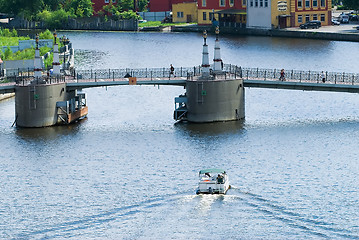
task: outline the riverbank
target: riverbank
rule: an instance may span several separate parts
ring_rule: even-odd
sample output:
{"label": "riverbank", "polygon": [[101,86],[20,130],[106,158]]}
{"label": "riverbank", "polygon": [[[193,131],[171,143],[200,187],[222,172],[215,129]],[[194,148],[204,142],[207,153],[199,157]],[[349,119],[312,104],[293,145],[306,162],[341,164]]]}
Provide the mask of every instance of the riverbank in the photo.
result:
{"label": "riverbank", "polygon": [[10,98],[15,96],[15,93],[7,93],[3,94],[0,94],[0,101]]}
{"label": "riverbank", "polygon": [[[297,27],[296,28],[278,29],[265,29],[243,28],[237,28],[221,27],[221,33],[224,34],[240,35],[257,36],[281,37],[298,38],[307,38],[312,39],[325,40],[346,41],[359,42],[359,30],[354,29],[357,24],[344,24],[339,26],[324,26],[318,29],[301,29]],[[213,26],[186,25],[188,26],[171,26],[170,31],[175,32],[202,32],[206,30],[210,32],[215,30]],[[161,27],[157,29],[152,28],[151,31],[162,31]],[[148,32],[149,28],[142,31],[148,30]]]}

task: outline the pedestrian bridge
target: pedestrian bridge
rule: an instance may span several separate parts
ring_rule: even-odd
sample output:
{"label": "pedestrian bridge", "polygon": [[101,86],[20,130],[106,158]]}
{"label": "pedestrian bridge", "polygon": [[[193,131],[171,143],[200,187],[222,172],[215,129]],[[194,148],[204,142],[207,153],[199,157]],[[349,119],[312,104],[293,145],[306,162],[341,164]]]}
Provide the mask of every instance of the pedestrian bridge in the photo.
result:
{"label": "pedestrian bridge", "polygon": [[[244,87],[255,88],[265,88],[294,90],[315,91],[327,91],[340,92],[359,93],[359,74],[355,73],[324,72],[318,71],[285,70],[285,81],[280,81],[280,69],[241,68],[235,65],[226,64],[223,70],[223,74],[216,74],[215,80],[224,80],[232,78],[243,78],[244,82]],[[176,68],[174,74],[176,77],[170,75],[169,69],[164,68],[138,69],[113,69],[91,70],[74,70],[71,77],[47,78],[47,83],[60,82],[66,82],[67,89],[70,90],[98,87],[105,87],[123,85],[162,85],[185,86],[187,81],[201,75],[201,66],[191,67],[192,68],[184,67]],[[15,92],[15,85],[27,85],[33,78],[30,73],[21,72],[0,82],[0,94]],[[323,73],[325,81],[321,81]]]}

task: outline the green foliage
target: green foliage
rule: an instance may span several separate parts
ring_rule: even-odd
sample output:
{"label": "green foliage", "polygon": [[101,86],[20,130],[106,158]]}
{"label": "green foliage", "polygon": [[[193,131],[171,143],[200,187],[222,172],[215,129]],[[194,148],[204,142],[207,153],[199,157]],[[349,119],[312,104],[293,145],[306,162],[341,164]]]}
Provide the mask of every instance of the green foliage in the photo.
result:
{"label": "green foliage", "polygon": [[37,15],[38,20],[43,21],[44,21],[47,27],[51,29],[61,28],[62,25],[66,23],[67,23],[68,19],[69,16],[73,16],[71,14],[67,12],[63,9],[61,9],[51,12],[47,11],[49,10],[45,10],[38,14]]}
{"label": "green foliage", "polygon": [[156,27],[163,26],[161,27],[167,26],[184,25],[193,24],[191,23],[162,23],[159,21],[147,21],[149,22],[145,22],[139,23],[139,27]]}
{"label": "green foliage", "polygon": [[119,14],[120,18],[123,19],[141,19],[141,17],[131,10],[127,11],[126,11]]}
{"label": "green foliage", "polygon": [[31,39],[28,37],[1,37],[0,35],[0,46],[18,46],[19,44],[19,40],[27,40]]}
{"label": "green foliage", "polygon": [[[26,49],[22,51],[18,51],[14,53],[12,53],[10,48],[9,46],[1,56],[2,59],[5,60],[23,60],[34,59],[35,55],[35,49],[33,48]],[[41,47],[40,50],[40,55],[42,56],[51,50],[51,48],[45,47]]]}
{"label": "green foliage", "polygon": [[357,0],[344,0],[342,1],[345,8],[346,7],[348,9],[355,10],[359,10],[359,1]]}
{"label": "green foliage", "polygon": [[9,57],[13,54],[10,47],[8,46],[5,51],[3,56],[3,60],[5,60],[9,59]]}
{"label": "green foliage", "polygon": [[51,31],[47,29],[46,31],[40,33],[39,35],[39,39],[53,39],[53,35]]}
{"label": "green foliage", "polygon": [[47,69],[51,67],[53,62],[53,53],[52,53],[44,60],[45,68]]}
{"label": "green foliage", "polygon": [[14,28],[11,32],[9,29],[4,29],[0,28],[0,36],[5,37],[17,37],[18,35],[16,30]]}
{"label": "green foliage", "polygon": [[89,17],[93,15],[93,4],[91,0],[68,0],[63,3],[63,9],[68,12],[77,17]]}

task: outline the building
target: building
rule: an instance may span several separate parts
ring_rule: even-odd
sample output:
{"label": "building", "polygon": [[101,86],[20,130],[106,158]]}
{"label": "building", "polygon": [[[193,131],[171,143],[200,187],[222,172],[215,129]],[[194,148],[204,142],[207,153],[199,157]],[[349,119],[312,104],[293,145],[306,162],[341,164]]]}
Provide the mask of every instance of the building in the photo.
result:
{"label": "building", "polygon": [[185,2],[181,3],[177,3],[172,5],[173,18],[173,22],[178,23],[183,23],[187,22],[188,23],[193,22],[197,22],[198,20],[198,13],[197,2]]}
{"label": "building", "polygon": [[246,23],[246,8],[247,0],[198,0],[198,25],[208,25],[213,23],[217,21],[221,22],[234,23]]}
{"label": "building", "polygon": [[186,2],[196,2],[196,0],[149,0],[148,9],[148,11],[153,12],[161,12],[172,11],[172,5]]}
{"label": "building", "polygon": [[331,14],[332,0],[248,0],[247,11],[247,28],[265,28],[267,29],[276,28],[280,29],[290,27],[297,27],[301,24],[308,21],[315,20],[321,21],[322,25],[331,25]]}
{"label": "building", "polygon": [[292,27],[297,27],[301,24],[313,20],[320,20],[322,25],[331,25],[332,11],[332,0],[291,0],[292,3],[291,8],[291,14],[290,23]]}

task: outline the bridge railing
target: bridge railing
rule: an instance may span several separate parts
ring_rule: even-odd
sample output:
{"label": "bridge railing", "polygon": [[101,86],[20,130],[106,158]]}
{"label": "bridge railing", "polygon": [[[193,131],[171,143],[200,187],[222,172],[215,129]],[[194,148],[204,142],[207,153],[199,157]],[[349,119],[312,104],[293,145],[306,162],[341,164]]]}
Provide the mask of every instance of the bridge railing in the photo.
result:
{"label": "bridge railing", "polygon": [[[113,81],[130,77],[135,77],[141,79],[153,80],[167,78],[173,80],[174,76],[188,79],[192,79],[197,76],[200,76],[202,72],[202,68],[198,65],[193,67],[176,67],[173,75],[170,76],[170,68],[143,68],[133,69],[129,68],[123,69],[113,69],[73,70],[73,77],[79,81],[98,80],[100,79]],[[301,82],[322,83],[322,76],[324,73],[325,83],[342,84],[359,84],[359,74],[357,73],[310,71],[291,70],[285,70],[285,77],[286,81],[297,82]],[[247,68],[229,64],[224,64],[223,71],[227,74],[216,75],[215,79],[225,79],[228,77],[240,77],[249,80],[274,81],[279,81],[281,69],[271,69],[251,68]],[[7,78],[6,82],[13,82],[26,81],[26,78],[32,78],[27,71]],[[52,81],[52,77],[48,79]]]}
{"label": "bridge railing", "polygon": [[[355,73],[347,73],[316,71],[287,70],[283,70],[285,71],[285,81],[303,82],[322,83],[323,77],[324,76],[325,83],[342,84],[359,84],[359,74]],[[249,68],[243,68],[235,66],[231,67],[236,69],[235,71],[245,79],[249,80],[280,81],[281,73],[281,69],[271,69]]]}
{"label": "bridge railing", "polygon": [[146,68],[132,69],[128,68],[124,69],[105,69],[83,70],[74,70],[74,77],[80,80],[86,80],[90,79],[94,80],[103,79],[112,79],[112,80],[131,77],[151,79],[162,78],[168,78],[176,76],[177,77],[187,77],[191,74],[199,75],[202,69],[198,66],[193,67],[180,67],[175,69],[174,74],[171,73],[169,68]]}

